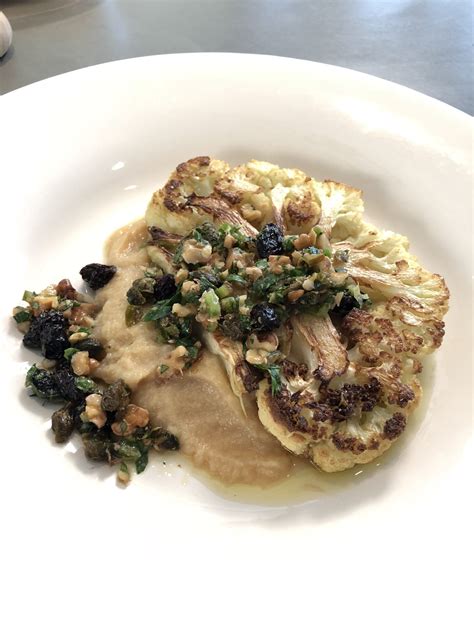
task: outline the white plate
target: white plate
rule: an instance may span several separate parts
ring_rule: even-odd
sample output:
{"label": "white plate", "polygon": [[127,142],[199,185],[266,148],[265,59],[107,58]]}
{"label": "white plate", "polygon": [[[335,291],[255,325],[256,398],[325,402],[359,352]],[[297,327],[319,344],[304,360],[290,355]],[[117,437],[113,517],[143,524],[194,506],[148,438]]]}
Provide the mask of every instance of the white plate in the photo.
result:
{"label": "white plate", "polygon": [[[453,607],[454,591],[449,590],[467,539],[464,505],[472,497],[467,472],[471,406],[470,215],[470,120],[467,115],[408,89],[352,71],[309,62],[270,57],[223,54],[191,54],[132,59],[81,70],[29,86],[1,98],[0,206],[4,225],[2,256],[2,485],[3,543],[2,576],[7,578],[9,597],[0,618],[14,617],[6,629],[78,629],[146,624],[180,629],[200,623],[209,629],[266,629],[284,624],[372,629],[382,619],[386,630],[407,618],[411,624],[440,622],[449,615],[451,630],[463,608]],[[364,189],[367,215],[376,224],[408,235],[415,253],[428,268],[445,275],[452,294],[444,344],[436,356],[432,391],[424,420],[379,468],[307,503],[270,506],[238,503],[221,498],[174,464],[163,466],[159,461],[123,492],[107,469],[87,464],[73,445],[62,449],[51,443],[47,410],[26,397],[21,385],[31,354],[22,348],[8,315],[24,289],[37,289],[66,275],[77,283],[80,266],[101,256],[102,242],[111,230],[143,213],[148,197],[178,162],[203,153],[238,163],[253,158],[301,168],[317,178],[336,179]]]}

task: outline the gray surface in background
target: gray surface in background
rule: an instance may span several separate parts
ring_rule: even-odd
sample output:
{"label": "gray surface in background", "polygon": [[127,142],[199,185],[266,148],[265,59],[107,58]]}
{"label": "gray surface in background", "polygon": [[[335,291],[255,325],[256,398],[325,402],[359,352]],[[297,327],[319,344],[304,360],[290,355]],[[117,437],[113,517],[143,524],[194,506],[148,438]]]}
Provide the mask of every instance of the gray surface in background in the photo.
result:
{"label": "gray surface in background", "polygon": [[103,62],[136,56],[180,52],[217,51],[262,53],[308,59],[347,67],[400,83],[441,100],[470,114],[474,113],[471,52],[472,42],[472,5],[468,0],[178,0],[5,0],[0,6],[10,20],[14,31],[14,46],[0,62],[0,94],[36,81],[68,71]]}

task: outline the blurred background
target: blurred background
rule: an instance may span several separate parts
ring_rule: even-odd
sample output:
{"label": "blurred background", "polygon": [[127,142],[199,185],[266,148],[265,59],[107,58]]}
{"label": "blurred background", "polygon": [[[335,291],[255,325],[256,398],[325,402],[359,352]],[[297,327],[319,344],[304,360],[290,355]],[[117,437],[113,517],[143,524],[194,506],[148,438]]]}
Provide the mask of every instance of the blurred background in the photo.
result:
{"label": "blurred background", "polygon": [[0,94],[54,75],[99,63],[135,56],[182,52],[223,51],[280,55],[334,64],[369,73],[407,86],[441,100],[470,114],[474,114],[472,63],[472,2],[468,0],[0,0],[0,10],[5,13],[13,29],[13,45],[0,62]]}

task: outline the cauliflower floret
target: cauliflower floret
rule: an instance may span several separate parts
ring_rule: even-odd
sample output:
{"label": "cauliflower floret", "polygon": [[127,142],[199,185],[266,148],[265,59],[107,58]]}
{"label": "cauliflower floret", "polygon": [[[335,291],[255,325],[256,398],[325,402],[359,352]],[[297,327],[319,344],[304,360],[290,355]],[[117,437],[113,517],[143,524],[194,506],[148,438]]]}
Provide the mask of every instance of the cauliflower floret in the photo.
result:
{"label": "cauliflower floret", "polygon": [[213,159],[203,156],[181,163],[171,175],[164,187],[154,193],[146,212],[146,220],[149,227],[154,226],[165,231],[182,235],[187,234],[195,227],[207,221],[217,224],[227,222],[238,226],[246,235],[254,235],[256,231],[225,198],[215,191],[215,184],[229,171],[229,165],[223,161]]}
{"label": "cauliflower floret", "polygon": [[147,209],[146,218],[148,225],[173,233],[186,234],[206,220],[217,224],[228,222],[240,227],[246,235],[252,236],[267,223],[274,222],[289,234],[307,233],[319,223],[322,229],[328,234],[336,221],[351,215],[360,218],[363,208],[360,191],[332,181],[318,182],[308,176],[302,170],[283,168],[267,162],[253,160],[231,169],[226,162],[204,156],[191,159],[177,167],[163,188],[155,192]]}
{"label": "cauliflower floret", "polygon": [[284,169],[270,163],[252,160],[231,170],[216,186],[223,196],[234,204],[238,204],[242,215],[255,226],[260,229],[267,223],[274,222],[289,233],[299,233],[306,232],[316,225],[319,219],[321,211],[319,201],[311,180],[305,173],[297,169]]}
{"label": "cauliflower floret", "polygon": [[285,375],[283,389],[274,397],[266,379],[260,383],[257,399],[260,419],[265,427],[291,452],[309,458],[315,465],[328,472],[342,471],[358,464],[370,462],[389,448],[391,444],[403,431],[406,425],[406,415],[410,402],[414,402],[415,394],[411,392],[411,399],[402,406],[390,402],[390,392],[382,380],[363,374],[355,364],[351,363],[345,375],[337,378],[329,383],[307,383],[306,387],[292,392],[292,381]]}
{"label": "cauliflower floret", "polygon": [[344,266],[346,271],[359,285],[362,291],[366,293],[374,303],[386,302],[394,297],[403,298],[410,305],[412,310],[422,313],[428,311],[431,316],[441,319],[447,311],[449,294],[445,281],[441,276],[429,272],[421,267],[417,259],[407,251],[408,243],[406,238],[387,231],[378,233],[363,247],[355,249],[350,241],[331,243],[334,249],[348,250],[348,261]]}
{"label": "cauliflower floret", "polygon": [[[334,232],[338,226],[343,226],[345,222],[354,227],[355,235],[362,224],[362,216],[364,208],[361,191],[344,184],[328,180],[321,182],[312,179],[311,183],[316,195],[319,200],[321,208],[321,215],[319,223],[322,230],[328,235]],[[344,235],[338,239],[345,239]]]}

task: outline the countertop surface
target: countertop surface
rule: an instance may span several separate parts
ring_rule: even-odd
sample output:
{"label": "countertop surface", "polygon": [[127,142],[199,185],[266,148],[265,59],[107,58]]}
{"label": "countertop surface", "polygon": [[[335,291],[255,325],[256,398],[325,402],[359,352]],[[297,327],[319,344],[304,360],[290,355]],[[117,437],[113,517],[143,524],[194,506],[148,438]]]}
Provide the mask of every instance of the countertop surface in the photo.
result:
{"label": "countertop surface", "polygon": [[474,111],[472,80],[472,6],[470,0],[4,0],[0,6],[13,26],[13,47],[0,61],[0,94],[61,73],[104,62],[136,56],[181,52],[222,51],[279,55],[312,60],[342,66],[372,74],[404,85],[434,97],[472,115]]}

